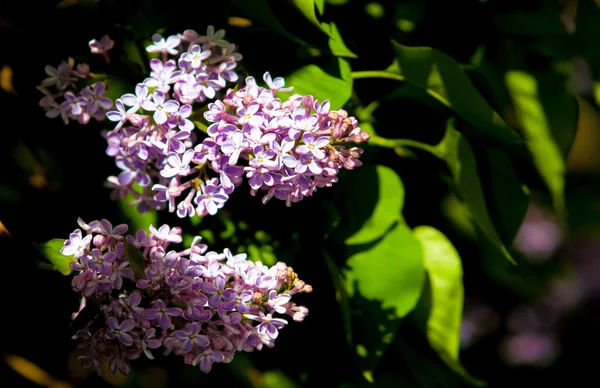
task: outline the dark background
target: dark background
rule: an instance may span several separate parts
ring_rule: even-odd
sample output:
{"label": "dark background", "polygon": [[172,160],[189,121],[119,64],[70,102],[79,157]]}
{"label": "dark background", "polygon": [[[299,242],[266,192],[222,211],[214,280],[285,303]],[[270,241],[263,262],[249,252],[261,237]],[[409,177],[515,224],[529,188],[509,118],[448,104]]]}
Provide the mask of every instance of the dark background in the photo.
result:
{"label": "dark background", "polygon": [[[310,57],[305,49],[257,23],[248,28],[228,26],[229,16],[247,16],[231,2],[168,1],[128,1],[113,2],[100,0],[57,9],[56,2],[0,1],[0,65],[12,68],[13,91],[0,90],[2,120],[0,194],[0,220],[6,229],[0,240],[4,280],[2,304],[3,333],[0,342],[3,355],[17,355],[32,362],[56,378],[74,385],[109,386],[109,382],[77,371],[69,331],[70,315],[79,305],[68,279],[58,273],[40,269],[36,262],[44,260],[32,243],[41,243],[53,238],[66,238],[76,227],[77,216],[87,221],[106,218],[116,224],[127,220],[102,183],[117,170],[112,159],[105,154],[106,144],[101,137],[102,123],[64,125],[59,119],[48,119],[38,104],[42,94],[35,88],[45,78],[44,65],[56,66],[70,56],[89,64],[93,72],[120,72],[119,63],[107,68],[101,57],[89,54],[88,41],[108,33],[116,42],[115,55],[123,50],[119,42],[133,33],[147,38],[159,28],[166,28],[165,36],[191,28],[201,33],[209,23],[226,30],[226,39],[239,45],[238,51],[245,55],[240,69],[257,76],[268,70],[274,76],[285,75],[302,64],[320,60]],[[551,280],[567,271],[600,258],[600,249],[593,247],[598,235],[598,166],[570,171],[568,191],[574,227],[544,264],[530,264],[525,256],[518,267],[500,264],[494,254],[463,232],[445,208],[450,191],[442,163],[421,151],[411,158],[400,158],[391,151],[380,151],[373,157],[395,167],[407,188],[404,215],[409,225],[435,225],[451,239],[463,257],[466,296],[495,311],[477,324],[493,326],[492,330],[460,354],[468,372],[498,388],[516,384],[539,386],[560,382],[572,386],[594,386],[600,346],[600,312],[596,292],[586,296],[552,329],[561,346],[560,356],[548,366],[510,364],[499,349],[509,333],[504,321],[515,306],[531,304],[543,297]],[[368,12],[367,1],[352,0],[343,5],[326,4],[324,19],[335,20],[346,43],[360,58],[350,60],[353,70],[383,69],[392,62],[389,39],[394,38],[403,44],[432,46],[446,52],[459,61],[467,64],[480,45],[485,46],[487,59],[499,69],[518,68],[548,71],[556,59],[571,59],[575,53],[564,45],[561,36],[524,34],[527,23],[539,23],[537,30],[543,32],[545,1],[380,1],[385,14],[379,19]],[[342,331],[335,323],[335,307],[316,303],[305,323],[288,325],[275,347],[247,357],[257,370],[282,369],[301,386],[317,382],[336,384],[346,366],[335,366],[334,360],[347,361]],[[376,113],[378,133],[383,136],[411,138],[434,144],[442,137],[447,114],[409,97],[392,97],[397,85],[383,79],[355,83],[355,95],[348,108],[381,99],[383,103]],[[214,386],[248,384],[249,378],[234,373],[245,368],[242,360],[233,368],[217,364],[209,377],[177,360],[164,360],[143,366],[132,386],[158,386],[166,378],[169,386],[190,386],[202,383]],[[423,344],[412,338],[410,325],[403,325],[399,331],[407,343],[389,351],[382,360],[380,386],[398,383],[391,371],[398,374],[428,374],[426,358],[433,357]],[[319,255],[310,250],[310,241],[317,233],[305,233],[293,267],[319,291],[310,297],[334,299],[325,266],[308,260]],[[316,196],[287,210],[297,229],[306,231],[311,222],[301,215],[319,208],[319,195],[329,199],[333,195],[321,189]],[[264,213],[259,201],[240,190],[228,205],[232,213],[242,209],[249,219]],[[415,379],[419,387],[460,386],[460,379],[445,371],[444,378]],[[36,386],[2,363],[2,382],[8,386]],[[495,23],[498,16],[524,13],[531,16],[530,21],[507,26]],[[287,29],[299,32],[308,42],[319,40],[296,18],[290,18]],[[398,19],[414,20],[416,28],[408,33],[396,27]],[[548,205],[542,184],[532,188],[541,207]],[[269,203],[266,211],[273,215],[283,210],[282,204]],[[160,220],[168,223],[177,219],[161,213]],[[273,4],[283,15],[287,12],[284,4]],[[557,14],[566,8],[552,2]],[[525,167],[523,173],[535,175]]]}

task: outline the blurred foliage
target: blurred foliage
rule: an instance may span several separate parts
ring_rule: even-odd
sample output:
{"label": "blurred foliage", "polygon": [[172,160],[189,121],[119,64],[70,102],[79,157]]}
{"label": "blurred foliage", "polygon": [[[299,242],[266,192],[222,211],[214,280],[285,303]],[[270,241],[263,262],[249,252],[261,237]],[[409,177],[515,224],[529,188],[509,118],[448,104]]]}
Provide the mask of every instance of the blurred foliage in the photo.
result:
{"label": "blurred foliage", "polygon": [[[578,254],[600,260],[600,250],[581,254],[581,239],[592,246],[600,228],[600,120],[598,114],[600,98],[600,9],[593,0],[458,0],[363,1],[359,0],[225,0],[220,2],[135,0],[67,0],[41,3],[0,1],[0,35],[5,54],[0,61],[0,98],[3,111],[2,176],[0,183],[0,219],[6,233],[0,233],[5,273],[21,277],[17,292],[7,283],[7,312],[21,334],[1,338],[6,358],[2,373],[8,385],[149,387],[196,386],[298,387],[318,384],[343,387],[381,386],[438,387],[536,385],[561,382],[574,386],[595,376],[594,364],[600,347],[598,301],[579,307],[557,332],[567,343],[553,365],[515,367],[500,354],[503,335],[515,333],[492,328],[483,340],[458,352],[469,311],[464,296],[486,301],[504,321],[517,306],[538,301],[559,279],[569,285],[560,296],[581,284],[567,282]],[[226,29],[226,37],[243,56],[239,75],[260,78],[265,71],[285,78],[287,87],[348,110],[373,137],[364,145],[363,166],[340,173],[339,182],[288,208],[277,200],[265,205],[240,188],[216,216],[185,221],[165,212],[140,214],[120,202],[111,201],[103,182],[116,171],[101,134],[107,123],[68,124],[46,118],[38,103],[42,96],[35,87],[43,80],[45,64],[55,66],[68,57],[89,64],[96,78],[108,80],[108,96],[114,100],[146,77],[150,56],[144,49],[156,31],[166,36],[191,28],[203,33],[208,25]],[[237,355],[232,363],[216,365],[208,376],[178,359],[136,360],[132,375],[100,378],[78,366],[77,351],[69,338],[70,315],[80,304],[65,275],[70,271],[60,260],[38,266],[60,248],[53,239],[65,239],[76,227],[77,217],[130,223],[131,229],[166,223],[182,226],[186,243],[198,234],[215,250],[231,247],[267,264],[284,261],[315,289],[297,299],[311,310],[305,322],[288,325],[272,350]],[[567,242],[541,265],[528,261],[520,241],[532,203],[550,213]],[[107,33],[116,41],[109,64],[89,53],[88,42]]]}

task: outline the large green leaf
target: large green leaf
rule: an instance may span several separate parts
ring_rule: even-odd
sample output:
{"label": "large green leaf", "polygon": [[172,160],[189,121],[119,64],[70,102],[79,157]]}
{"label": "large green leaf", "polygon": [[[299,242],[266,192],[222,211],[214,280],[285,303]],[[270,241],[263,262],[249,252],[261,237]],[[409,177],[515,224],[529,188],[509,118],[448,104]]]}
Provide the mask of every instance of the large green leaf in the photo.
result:
{"label": "large green leaf", "polygon": [[458,253],[450,241],[437,229],[427,226],[419,226],[413,230],[414,235],[420,242],[423,248],[423,261],[430,280],[431,292],[430,310],[427,322],[427,336],[432,347],[440,353],[444,353],[454,360],[458,360],[460,341],[460,330],[462,318],[464,295],[462,279],[462,264]]}
{"label": "large green leaf", "polygon": [[563,111],[546,112],[538,94],[538,83],[534,77],[522,71],[510,71],[505,76],[507,87],[514,102],[515,112],[521,124],[526,141],[536,167],[547,186],[552,197],[553,205],[557,215],[563,222],[565,218],[564,209],[564,195],[566,164],[565,159],[552,133],[551,127],[553,117],[562,115]]}
{"label": "large green leaf", "polygon": [[425,276],[421,245],[406,225],[398,224],[378,242],[361,251],[349,252],[346,269],[341,269],[345,279],[353,315],[352,324],[354,345],[359,357],[359,365],[367,379],[384,351],[392,341],[402,318],[416,306],[423,287]]}
{"label": "large green leaf", "polygon": [[503,119],[491,106],[476,88],[458,63],[450,56],[429,47],[412,47],[404,46],[393,41],[396,57],[395,61],[386,71],[364,72],[353,73],[354,78],[363,78],[380,77],[394,79],[412,84],[424,90],[431,96],[456,112],[459,117],[468,122],[486,137],[510,144],[521,143],[522,139]]}
{"label": "large green leaf", "polygon": [[60,252],[64,245],[65,239],[56,238],[41,244],[34,244],[41,254],[49,260],[57,271],[61,272],[64,275],[68,275],[72,272],[72,268],[70,267],[70,263],[76,260],[73,256],[68,256],[64,255]]}
{"label": "large green leaf", "polygon": [[341,108],[350,98],[352,92],[353,82],[348,62],[341,58],[332,58],[331,66],[325,68],[312,64],[302,67],[286,77],[286,85],[293,86],[294,90],[291,92],[281,92],[277,94],[282,98],[286,98],[295,93],[306,95],[310,94],[320,101],[330,100],[332,111]]}
{"label": "large green leaf", "polygon": [[308,20],[321,31],[325,34],[330,37],[332,36],[328,28],[322,26],[317,17],[315,10],[315,8],[317,1],[313,0],[291,0],[296,7],[304,16]]}
{"label": "large green leaf", "polygon": [[446,161],[455,180],[459,191],[473,219],[494,246],[510,261],[514,263],[512,256],[498,233],[490,215],[483,188],[480,181],[476,162],[471,145],[468,140],[452,127],[452,123],[450,121],[445,137],[436,148],[440,157]]}

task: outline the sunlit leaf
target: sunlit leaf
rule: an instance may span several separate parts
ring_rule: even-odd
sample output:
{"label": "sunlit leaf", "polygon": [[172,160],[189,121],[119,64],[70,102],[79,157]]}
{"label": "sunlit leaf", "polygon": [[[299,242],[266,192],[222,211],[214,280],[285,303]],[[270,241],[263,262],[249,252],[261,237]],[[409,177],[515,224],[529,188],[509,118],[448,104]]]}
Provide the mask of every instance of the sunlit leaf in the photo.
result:
{"label": "sunlit leaf", "polygon": [[341,57],[357,58],[357,55],[350,50],[346,45],[335,23],[331,22],[332,23],[321,23],[325,29],[329,31],[331,36],[328,43],[331,51],[333,55]]}
{"label": "sunlit leaf", "polygon": [[462,278],[462,264],[458,253],[450,241],[437,229],[427,226],[419,226],[413,230],[414,235],[422,244],[424,266],[430,279],[431,293],[430,311],[427,321],[427,336],[431,345],[436,351],[448,354],[453,360],[458,360],[464,293]]}
{"label": "sunlit leaf", "polygon": [[41,244],[34,244],[41,254],[52,263],[55,269],[64,275],[68,275],[72,272],[72,268],[70,267],[70,263],[76,260],[73,256],[69,256],[63,255],[60,251],[64,245],[65,239],[56,238]]}
{"label": "sunlit leaf", "polygon": [[551,195],[555,211],[560,219],[564,221],[564,192],[566,167],[564,158],[550,128],[549,117],[539,98],[537,81],[532,75],[519,71],[511,71],[506,74],[506,81],[508,89],[513,99],[516,114],[521,124],[523,133],[537,169],[547,186]]}
{"label": "sunlit leaf", "polygon": [[304,16],[308,20],[314,25],[321,31],[328,36],[331,37],[330,31],[322,26],[317,18],[315,10],[316,0],[292,0],[293,3],[297,8]]}
{"label": "sunlit leaf", "polygon": [[320,15],[322,15],[324,11],[325,0],[314,0],[315,5]]}
{"label": "sunlit leaf", "polygon": [[352,91],[353,83],[349,65],[347,61],[341,58],[337,58],[332,60],[331,66],[326,69],[313,64],[302,67],[286,77],[285,76],[286,85],[293,86],[294,90],[292,92],[278,93],[282,98],[286,98],[290,96],[294,93],[305,95],[309,94],[315,96],[319,101],[330,100],[332,110],[336,110],[342,107],[350,98]]}
{"label": "sunlit leaf", "polygon": [[[362,225],[361,229],[348,238],[345,243],[350,245],[367,243],[382,237],[391,227],[396,222],[401,219],[401,211],[404,201],[404,188],[399,177],[391,168],[380,165],[377,165],[376,170],[378,181],[378,199],[375,208],[370,216]],[[365,191],[364,189],[353,193],[347,193],[350,195],[355,195]],[[372,190],[376,188],[371,187],[367,190]]]}
{"label": "sunlit leaf", "polygon": [[421,245],[414,237],[410,229],[405,224],[398,224],[378,242],[367,249],[350,254],[346,264],[348,268],[342,270],[351,302],[351,310],[354,314],[352,322],[354,347],[358,355],[363,373],[372,371],[388,345],[392,342],[401,319],[416,306],[423,287],[425,276]]}
{"label": "sunlit leaf", "polygon": [[126,241],[124,241],[125,253],[125,257],[133,271],[136,280],[145,279],[145,259],[141,251],[133,245]]}

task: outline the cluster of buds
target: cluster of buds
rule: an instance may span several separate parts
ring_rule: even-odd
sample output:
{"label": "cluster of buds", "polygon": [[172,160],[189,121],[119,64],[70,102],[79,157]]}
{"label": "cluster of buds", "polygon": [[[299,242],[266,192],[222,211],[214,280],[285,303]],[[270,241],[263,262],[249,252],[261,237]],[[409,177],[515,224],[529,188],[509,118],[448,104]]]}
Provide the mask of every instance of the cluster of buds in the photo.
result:
{"label": "cluster of buds", "polygon": [[108,220],[94,221],[87,224],[79,219],[79,226],[65,242],[61,252],[65,255],[74,257],[71,267],[76,273],[72,281],[73,289],[82,295],[82,308],[93,303],[100,306],[97,316],[83,323],[73,338],[79,341],[78,346],[85,349],[85,355],[80,357],[83,367],[95,367],[102,374],[101,357],[110,357],[109,372],[127,374],[131,371],[130,361],[143,356],[153,360],[153,352],[182,356],[184,363],[195,365],[208,374],[214,362],[230,362],[237,351],[252,351],[273,346],[281,328],[287,324],[287,320],[273,315],[288,316],[300,323],[307,315],[309,310],[290,301],[293,295],[312,291],[312,287],[299,279],[292,268],[281,262],[271,267],[247,259],[245,254],[234,255],[228,248],[221,253],[212,251],[196,237],[189,248],[178,251],[171,248],[171,244],[182,242],[181,228],[164,225],[159,228],[149,227],[149,234],[141,229],[133,235],[125,235],[128,229],[126,224],[114,226]]}
{"label": "cluster of buds", "polygon": [[[83,62],[75,66],[74,58],[69,58],[67,61],[63,61],[57,68],[47,65],[45,71],[48,77],[43,80],[38,88],[44,95],[39,104],[46,112],[46,116],[52,118],[61,117],[64,123],[68,124],[71,119],[76,120],[81,124],[87,124],[93,118],[98,121],[103,121],[106,117],[106,111],[113,107],[112,101],[104,96],[106,89],[106,84],[100,81],[90,84],[92,78],[89,66]],[[85,87],[81,87],[80,82],[86,83]]]}

